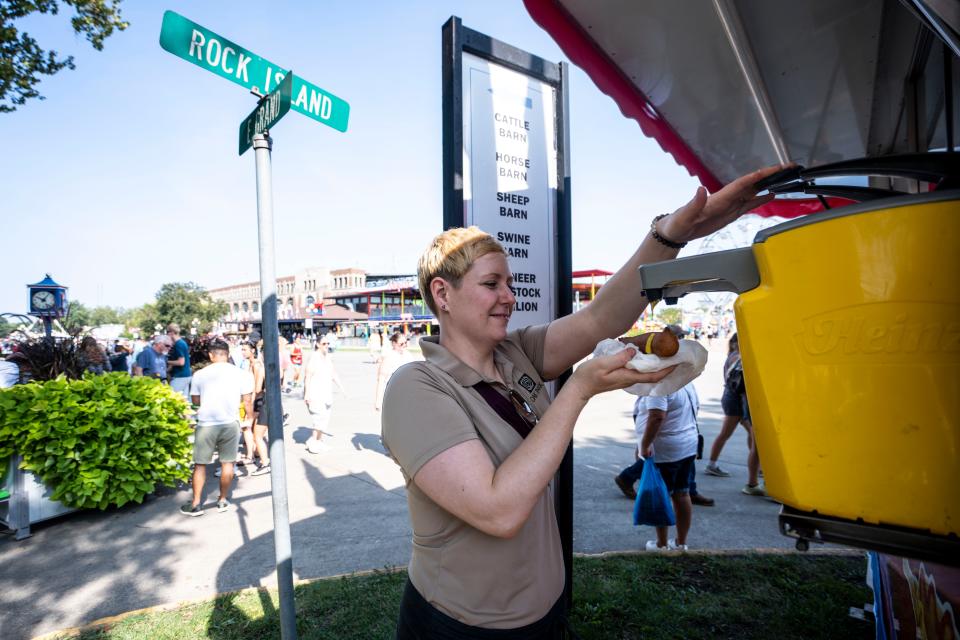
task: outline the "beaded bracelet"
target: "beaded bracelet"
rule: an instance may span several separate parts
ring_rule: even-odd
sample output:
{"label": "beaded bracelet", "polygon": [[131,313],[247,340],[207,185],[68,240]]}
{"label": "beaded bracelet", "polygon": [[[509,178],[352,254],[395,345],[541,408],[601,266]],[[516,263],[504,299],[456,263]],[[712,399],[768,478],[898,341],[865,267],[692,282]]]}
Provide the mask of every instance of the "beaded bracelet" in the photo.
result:
{"label": "beaded bracelet", "polygon": [[687,245],[686,241],[681,243],[673,241],[663,236],[657,231],[656,224],[658,221],[666,217],[671,214],[661,214],[652,219],[651,226],[651,234],[654,240],[672,249],[681,249]]}

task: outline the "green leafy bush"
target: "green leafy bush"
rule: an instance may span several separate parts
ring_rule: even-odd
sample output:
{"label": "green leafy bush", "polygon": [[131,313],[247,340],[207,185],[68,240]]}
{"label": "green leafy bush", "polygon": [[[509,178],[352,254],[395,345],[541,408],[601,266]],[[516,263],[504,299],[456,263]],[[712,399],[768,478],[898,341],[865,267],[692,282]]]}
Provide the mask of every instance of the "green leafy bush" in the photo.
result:
{"label": "green leafy bush", "polygon": [[54,490],[51,497],[71,507],[104,509],[111,505],[121,506],[131,501],[140,502],[159,485],[172,485],[188,476],[192,447],[188,440],[191,430],[184,416],[188,407],[184,398],[156,380],[143,377],[132,378],[123,372],[71,380],[61,377],[43,382],[33,382],[0,390],[0,478],[5,477],[8,459],[15,451],[23,457],[22,467],[32,472]]}

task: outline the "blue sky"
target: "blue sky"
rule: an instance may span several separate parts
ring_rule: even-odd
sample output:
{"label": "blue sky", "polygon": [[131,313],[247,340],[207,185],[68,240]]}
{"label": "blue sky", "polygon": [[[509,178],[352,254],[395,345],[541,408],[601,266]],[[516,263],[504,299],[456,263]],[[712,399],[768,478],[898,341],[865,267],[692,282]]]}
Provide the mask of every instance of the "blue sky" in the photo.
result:
{"label": "blue sky", "polygon": [[[108,39],[99,53],[69,29],[70,10],[17,23],[44,47],[75,56],[77,68],[43,80],[39,88],[47,100],[30,102],[11,114],[0,114],[0,131],[6,146],[0,164],[4,196],[0,205],[5,244],[0,311],[24,312],[27,285],[48,273],[70,288],[70,298],[88,304],[133,307],[150,301],[164,282],[193,281],[209,288],[259,279],[253,153],[237,156],[238,123],[254,108],[256,99],[239,86],[169,54],[158,43],[163,11],[173,10],[345,99],[351,105],[350,128],[344,135],[292,111],[274,129],[273,176],[277,275],[288,274],[303,266],[360,267],[372,272],[414,272],[417,255],[442,227],[441,154],[441,25],[454,14],[464,25],[552,61],[567,61],[556,44],[527,14],[521,0],[334,3],[330,2],[125,2],[122,13],[132,26]],[[575,66],[570,83],[574,268],[618,268],[642,239],[653,216],[674,209],[692,196],[697,184]]]}

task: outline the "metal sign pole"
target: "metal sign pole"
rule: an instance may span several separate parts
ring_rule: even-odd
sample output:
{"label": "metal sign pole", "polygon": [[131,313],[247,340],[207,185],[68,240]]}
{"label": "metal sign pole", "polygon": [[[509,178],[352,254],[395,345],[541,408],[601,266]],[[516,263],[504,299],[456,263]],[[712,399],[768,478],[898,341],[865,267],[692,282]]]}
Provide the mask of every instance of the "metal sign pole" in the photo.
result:
{"label": "metal sign pole", "polygon": [[268,427],[274,526],[274,538],[280,608],[281,636],[282,640],[296,640],[296,617],[293,586],[292,553],[286,475],[280,387],[276,284],[275,269],[272,197],[271,157],[272,141],[267,132],[253,136],[253,147],[255,151],[259,248],[263,352],[265,371],[266,408]]}

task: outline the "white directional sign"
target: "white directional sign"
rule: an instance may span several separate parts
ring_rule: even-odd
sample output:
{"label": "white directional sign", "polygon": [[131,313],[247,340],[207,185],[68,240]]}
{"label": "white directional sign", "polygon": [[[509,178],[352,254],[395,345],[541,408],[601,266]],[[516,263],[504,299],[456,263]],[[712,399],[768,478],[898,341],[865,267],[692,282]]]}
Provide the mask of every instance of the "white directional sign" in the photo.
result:
{"label": "white directional sign", "polygon": [[555,89],[548,84],[479,57],[463,53],[463,196],[466,224],[478,226],[495,237],[506,249],[517,301],[509,328],[546,323],[555,318],[556,230],[557,151],[555,131]]}

